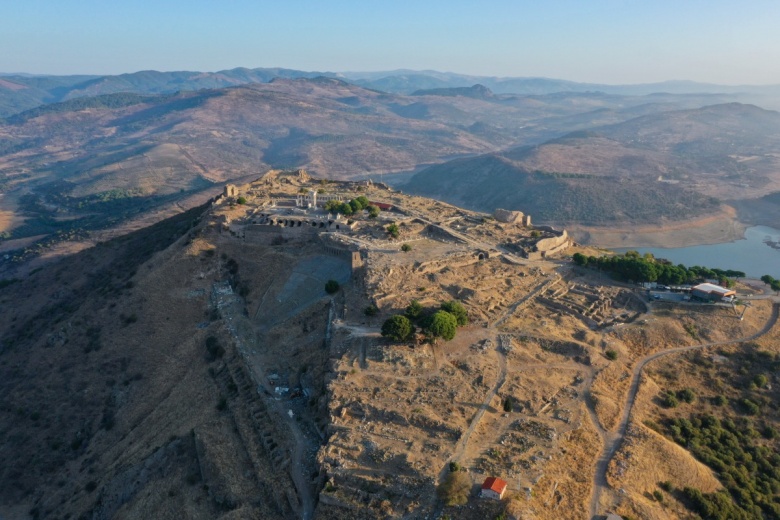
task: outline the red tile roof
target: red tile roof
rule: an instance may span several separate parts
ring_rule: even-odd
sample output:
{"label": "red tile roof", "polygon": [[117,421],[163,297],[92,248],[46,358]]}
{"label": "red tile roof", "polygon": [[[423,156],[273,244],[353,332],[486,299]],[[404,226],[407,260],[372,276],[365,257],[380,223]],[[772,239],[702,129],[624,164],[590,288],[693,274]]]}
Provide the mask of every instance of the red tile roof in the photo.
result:
{"label": "red tile roof", "polygon": [[380,209],[384,211],[388,211],[394,209],[394,206],[391,204],[373,201],[369,201],[369,204],[372,205],[376,206]]}
{"label": "red tile roof", "polygon": [[506,481],[496,477],[487,477],[484,482],[482,486],[482,490],[491,490],[499,494],[503,493],[508,485]]}

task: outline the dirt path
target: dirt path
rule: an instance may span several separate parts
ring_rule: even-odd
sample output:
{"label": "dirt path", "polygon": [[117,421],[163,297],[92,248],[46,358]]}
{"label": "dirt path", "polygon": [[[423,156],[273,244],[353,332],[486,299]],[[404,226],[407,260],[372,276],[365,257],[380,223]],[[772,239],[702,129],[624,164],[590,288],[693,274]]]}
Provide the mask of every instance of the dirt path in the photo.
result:
{"label": "dirt path", "polygon": [[647,364],[664,356],[712,347],[744,342],[755,340],[770,331],[777,322],[780,311],[780,304],[775,303],[770,318],[762,329],[753,335],[733,340],[714,342],[690,346],[678,347],[654,353],[639,360],[633,371],[631,384],[618,428],[615,432],[605,432],[604,441],[604,447],[596,465],[593,481],[593,489],[590,502],[590,517],[593,518],[598,514],[599,502],[602,493],[608,486],[606,476],[609,464],[623,441],[631,415],[641,381],[642,372]]}

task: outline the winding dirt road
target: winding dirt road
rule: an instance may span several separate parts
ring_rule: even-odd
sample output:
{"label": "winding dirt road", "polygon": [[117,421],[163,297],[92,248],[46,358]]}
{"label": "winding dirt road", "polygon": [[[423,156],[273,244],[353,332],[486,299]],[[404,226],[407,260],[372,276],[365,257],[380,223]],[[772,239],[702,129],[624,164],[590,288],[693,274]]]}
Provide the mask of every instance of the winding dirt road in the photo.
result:
{"label": "winding dirt road", "polygon": [[631,384],[623,411],[623,415],[616,431],[612,432],[607,431],[602,437],[604,441],[604,447],[596,465],[593,481],[593,489],[590,502],[590,518],[594,518],[598,514],[599,502],[602,493],[608,486],[606,475],[610,463],[623,441],[640,385],[642,373],[647,364],[664,356],[712,347],[744,342],[755,340],[770,331],[776,323],[780,314],[780,303],[775,302],[770,318],[761,330],[752,335],[738,339],[674,348],[654,353],[643,358],[638,361],[633,371]]}

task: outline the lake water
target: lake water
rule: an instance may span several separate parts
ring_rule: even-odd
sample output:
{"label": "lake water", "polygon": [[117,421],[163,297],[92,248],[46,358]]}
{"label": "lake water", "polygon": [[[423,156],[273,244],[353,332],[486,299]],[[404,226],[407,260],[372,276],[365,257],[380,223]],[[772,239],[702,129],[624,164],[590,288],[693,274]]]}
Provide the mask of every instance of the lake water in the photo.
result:
{"label": "lake water", "polygon": [[657,258],[664,258],[676,265],[681,264],[688,266],[696,265],[712,268],[729,269],[743,271],[750,277],[758,278],[763,275],[768,274],[776,278],[780,278],[780,230],[765,226],[755,226],[746,229],[745,238],[734,242],[708,245],[691,246],[680,248],[627,248],[615,249],[616,252],[624,253],[629,250],[635,250],[642,254],[649,252]]}

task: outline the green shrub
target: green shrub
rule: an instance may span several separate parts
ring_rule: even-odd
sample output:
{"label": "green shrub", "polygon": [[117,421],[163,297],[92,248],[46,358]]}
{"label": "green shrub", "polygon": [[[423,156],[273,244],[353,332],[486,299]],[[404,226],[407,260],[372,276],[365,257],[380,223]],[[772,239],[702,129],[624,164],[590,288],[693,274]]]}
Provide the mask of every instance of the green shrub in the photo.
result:
{"label": "green shrub", "polygon": [[605,356],[610,360],[616,360],[618,356],[618,352],[617,351],[612,349],[608,349],[607,351],[606,349]]}
{"label": "green shrub", "polygon": [[696,397],[694,392],[690,388],[686,388],[677,392],[677,396],[679,400],[684,401],[687,403],[691,403],[695,401]]}
{"label": "green shrub", "polygon": [[419,301],[415,299],[416,300],[412,300],[405,310],[405,316],[414,321],[418,319],[422,316],[423,308]]}
{"label": "green shrub", "polygon": [[468,316],[467,312],[461,303],[455,300],[450,300],[452,301],[445,302],[441,304],[441,310],[445,311],[451,314],[456,318],[458,326],[465,326],[468,322]]}
{"label": "green shrub", "polygon": [[387,233],[393,238],[397,238],[399,236],[400,232],[398,225],[394,223],[388,225],[386,229]]}
{"label": "green shrub", "polygon": [[745,398],[740,400],[740,404],[745,414],[750,415],[757,415],[760,411],[760,406],[756,403],[749,399]]}
{"label": "green shrub", "polygon": [[661,402],[664,407],[669,408],[675,408],[679,405],[679,401],[676,396],[673,392],[666,392],[661,398]]}
{"label": "green shrub", "polygon": [[328,280],[325,285],[325,291],[329,294],[334,294],[338,291],[340,287],[339,283],[335,280]]}
{"label": "green shrub", "polygon": [[408,252],[412,250],[412,246],[406,243],[405,243],[401,246],[401,250],[404,252]]}
{"label": "green shrub", "polygon": [[414,327],[408,318],[402,315],[394,315],[383,323],[381,333],[383,337],[387,337],[395,341],[405,341],[411,337],[414,331]]}
{"label": "green shrub", "polygon": [[247,199],[245,197],[241,196],[237,198],[237,203],[242,205],[247,203]]}
{"label": "green shrub", "polygon": [[434,337],[441,337],[447,341],[452,340],[455,336],[458,323],[457,318],[452,314],[444,310],[440,310],[433,314],[427,327],[427,331]]}
{"label": "green shrub", "polygon": [[378,309],[375,305],[371,304],[364,309],[364,313],[365,315],[370,317],[375,316],[377,315],[379,311]]}

